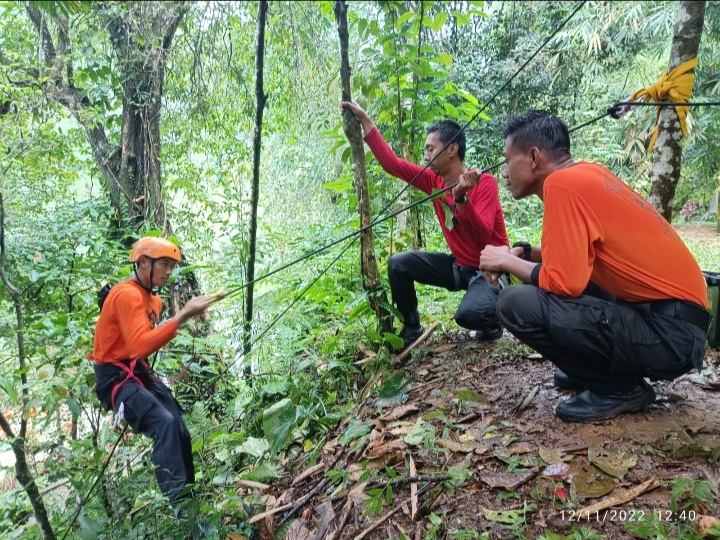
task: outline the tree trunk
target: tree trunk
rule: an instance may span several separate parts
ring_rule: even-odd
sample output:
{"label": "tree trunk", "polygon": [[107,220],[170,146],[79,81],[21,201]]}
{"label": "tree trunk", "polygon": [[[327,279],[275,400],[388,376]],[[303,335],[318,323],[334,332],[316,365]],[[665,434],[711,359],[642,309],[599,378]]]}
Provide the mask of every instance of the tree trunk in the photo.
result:
{"label": "tree trunk", "polygon": [[[393,332],[392,315],[386,307],[388,303],[386,294],[383,288],[375,254],[372,229],[365,229],[372,221],[371,217],[369,193],[365,163],[365,155],[360,125],[354,118],[350,111],[346,110],[343,116],[343,128],[350,145],[353,165],[354,185],[358,200],[358,209],[361,227],[366,230],[360,233],[361,247],[361,273],[363,280],[363,288],[367,291],[370,304],[376,315],[378,323],[378,328],[381,333]],[[339,34],[341,61],[341,67],[342,101],[352,101],[350,82],[351,69],[349,61],[348,48],[349,37],[347,19],[347,3],[343,0],[335,0],[334,9]]]}
{"label": "tree trunk", "polygon": [[[29,1],[25,8],[39,35],[43,54],[42,75],[47,76],[47,81],[40,83],[48,98],[65,106],[84,129],[116,215],[116,226],[122,230],[137,230],[145,223],[152,223],[167,236],[171,233],[162,193],[160,147],[160,120],[163,86],[168,55],[178,24],[188,9],[184,2],[128,2],[123,11],[105,23],[118,60],[116,68],[120,73],[123,111],[120,139],[116,149],[112,151],[105,129],[93,113],[94,104],[83,93],[83,89],[75,85],[68,30],[69,22],[63,15],[55,14],[53,20],[58,30],[54,42],[48,24],[49,14],[40,11]],[[103,3],[94,3],[96,15],[101,18],[108,6]]]}
{"label": "tree trunk", "polygon": [[[246,356],[251,349],[255,269],[256,255],[258,203],[259,199],[260,165],[262,142],[262,126],[264,109],[268,96],[263,90],[264,70],[265,31],[268,6],[268,0],[261,0],[258,8],[257,31],[255,82],[256,107],[253,146],[253,169],[251,191],[251,212],[249,228],[249,242],[247,268],[247,284],[245,298],[245,318],[243,338],[243,351]],[[249,362],[244,369],[247,375],[250,371]]]}
{"label": "tree trunk", "polygon": [[[680,172],[682,153],[681,139],[683,135],[677,113],[674,107],[663,107],[660,111],[658,122],[658,136],[653,151],[653,164],[651,172],[651,184],[648,199],[670,223],[672,219],[673,203]],[[668,73],[681,64],[696,57],[699,49],[704,21],[705,1],[685,1],[678,2],[678,12],[671,49]]]}
{"label": "tree trunk", "polygon": [[5,249],[4,224],[5,213],[2,192],[0,192],[0,277],[14,304],[17,325],[16,330],[16,336],[18,351],[18,369],[21,381],[21,401],[22,409],[19,434],[16,436],[4,415],[0,412],[0,427],[10,442],[15,458],[15,468],[17,480],[23,487],[32,505],[34,514],[45,540],[55,540],[56,536],[49,521],[45,505],[27,461],[25,442],[27,430],[28,389],[26,373],[24,334],[24,323],[21,298],[23,293],[10,282],[5,269],[6,253]]}

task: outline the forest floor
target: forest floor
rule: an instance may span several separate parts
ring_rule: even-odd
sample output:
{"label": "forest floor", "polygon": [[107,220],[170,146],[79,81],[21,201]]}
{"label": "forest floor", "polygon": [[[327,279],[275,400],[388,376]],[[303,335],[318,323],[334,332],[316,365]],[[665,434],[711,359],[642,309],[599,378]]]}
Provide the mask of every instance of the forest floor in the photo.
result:
{"label": "forest floor", "polygon": [[[553,365],[506,333],[498,342],[481,343],[458,329],[435,334],[413,351],[410,359],[366,383],[358,410],[343,420],[329,437],[317,465],[309,469],[297,462],[291,476],[264,491],[267,516],[255,515],[263,539],[285,527],[285,538],[296,540],[307,538],[556,538],[697,538],[720,513],[718,504],[720,473],[720,350],[708,350],[704,369],[670,382],[652,383],[658,400],[645,411],[600,422],[570,424],[554,416],[554,406],[574,394],[553,387]],[[373,361],[372,352],[358,352],[358,363]]]}

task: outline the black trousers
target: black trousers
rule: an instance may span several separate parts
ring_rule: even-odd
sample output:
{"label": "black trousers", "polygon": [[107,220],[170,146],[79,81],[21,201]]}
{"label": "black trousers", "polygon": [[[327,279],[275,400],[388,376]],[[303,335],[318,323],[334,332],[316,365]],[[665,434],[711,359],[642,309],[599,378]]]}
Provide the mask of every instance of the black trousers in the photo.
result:
{"label": "black trousers", "polygon": [[[135,433],[145,434],[153,439],[154,444],[151,458],[155,468],[155,475],[160,488],[172,502],[190,494],[182,492],[185,486],[195,483],[191,436],[182,418],[182,410],[166,385],[155,378],[144,387],[132,380],[122,383],[115,396],[115,412],[124,403],[124,418]],[[102,383],[114,377],[112,371],[121,369],[111,365],[96,365],[97,387],[105,390],[109,386]],[[97,395],[106,408],[109,404],[109,393],[102,392]]]}
{"label": "black trousers", "polygon": [[392,255],[388,262],[388,274],[393,300],[398,310],[406,317],[417,309],[418,302],[414,283],[418,283],[441,287],[451,291],[467,291],[453,317],[459,326],[472,330],[478,330],[499,325],[499,321],[496,314],[496,306],[500,287],[489,285],[482,272],[476,269],[458,266],[453,256],[441,253],[431,253],[420,251],[412,251]]}
{"label": "black trousers", "polygon": [[[540,353],[573,378],[597,395],[627,391],[645,377],[651,380],[671,380],[695,368],[700,369],[703,362],[709,313],[700,306],[689,302],[673,301],[630,303],[620,301],[592,284],[579,298],[559,296],[530,285],[516,285],[505,288],[500,294],[497,309],[498,315],[504,326],[521,341]],[[676,311],[667,308],[677,305],[692,323],[669,313]]]}

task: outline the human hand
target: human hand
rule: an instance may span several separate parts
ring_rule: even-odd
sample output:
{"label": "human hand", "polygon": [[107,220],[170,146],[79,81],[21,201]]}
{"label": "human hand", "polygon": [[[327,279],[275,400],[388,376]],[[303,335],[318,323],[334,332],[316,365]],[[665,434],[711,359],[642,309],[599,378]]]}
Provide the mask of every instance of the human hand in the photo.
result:
{"label": "human hand", "polygon": [[198,296],[190,299],[176,315],[180,325],[192,317],[203,314],[206,309],[215,302],[219,300],[220,298],[214,295],[209,296]]}
{"label": "human hand", "polygon": [[458,183],[452,191],[454,199],[460,199],[467,194],[468,191],[477,186],[480,176],[478,172],[473,170],[466,170],[459,178]]}
{"label": "human hand", "polygon": [[361,122],[365,120],[370,120],[369,116],[356,102],[352,101],[340,101],[339,107],[340,109],[340,114],[344,114],[345,110],[349,110],[354,116],[357,120]]}
{"label": "human hand", "polygon": [[485,272],[495,273],[499,275],[505,271],[504,263],[505,259],[510,253],[510,249],[506,246],[494,246],[488,245],[481,251],[479,264],[480,268]]}

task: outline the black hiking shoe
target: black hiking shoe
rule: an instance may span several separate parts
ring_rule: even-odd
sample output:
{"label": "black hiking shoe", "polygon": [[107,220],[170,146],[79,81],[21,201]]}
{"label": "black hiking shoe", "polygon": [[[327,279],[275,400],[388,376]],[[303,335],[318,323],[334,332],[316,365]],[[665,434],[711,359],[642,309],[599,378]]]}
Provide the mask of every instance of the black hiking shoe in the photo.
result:
{"label": "black hiking shoe", "polygon": [[556,368],[554,373],[553,380],[554,384],[558,389],[569,390],[584,390],[584,386],[571,377],[566,373],[560,369]]}
{"label": "black hiking shoe", "polygon": [[423,334],[424,330],[420,325],[416,327],[405,327],[400,331],[399,335],[403,340],[403,348],[406,348],[415,341]]}
{"label": "black hiking shoe", "polygon": [[503,334],[503,329],[502,325],[498,324],[499,325],[484,328],[479,330],[474,330],[470,331],[470,337],[479,341],[491,341],[499,339]]}
{"label": "black hiking shoe", "polygon": [[564,420],[574,422],[582,422],[606,420],[617,416],[621,414],[639,412],[653,403],[656,398],[653,388],[643,379],[631,389],[623,392],[617,392],[606,395],[598,395],[586,389],[572,398],[559,404],[556,408],[555,412],[557,416]]}

